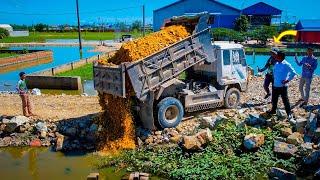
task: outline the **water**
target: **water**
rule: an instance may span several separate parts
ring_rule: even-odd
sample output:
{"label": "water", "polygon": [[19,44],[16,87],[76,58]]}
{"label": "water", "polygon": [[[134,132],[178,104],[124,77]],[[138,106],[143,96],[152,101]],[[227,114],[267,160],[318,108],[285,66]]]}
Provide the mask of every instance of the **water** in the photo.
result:
{"label": "water", "polygon": [[[44,42],[49,43],[77,43],[80,41],[77,39],[46,39],[46,41]],[[100,40],[102,41],[96,40],[83,40],[82,38],[82,43],[98,44],[102,43],[100,42],[105,43],[112,43],[115,41],[113,40]]]}
{"label": "water", "polygon": [[[259,68],[263,68],[265,65],[270,56],[257,55],[255,56],[247,56],[247,64],[254,69],[256,75],[257,71],[257,65]],[[295,63],[294,56],[288,56],[286,57],[286,61],[288,61],[290,63],[297,73],[297,74],[301,75],[302,73],[302,67],[299,66]],[[319,65],[317,69],[315,70],[314,74],[316,75],[320,75],[320,69]],[[299,61],[301,61],[303,57],[301,56],[302,57],[298,57]],[[320,64],[319,59],[318,61],[318,64]]]}
{"label": "water", "polygon": [[116,168],[107,168],[102,170],[98,170],[94,168],[93,164],[99,163],[99,158],[90,154],[78,153],[74,153],[64,154],[60,152],[55,152],[51,151],[51,148],[43,148],[27,147],[23,148],[15,147],[10,148],[0,148],[0,159],[1,179],[8,180],[17,180],[21,179],[26,180],[30,180],[51,179],[56,180],[85,179],[90,173],[99,172],[100,174],[99,180],[100,179],[117,180],[127,173],[123,171],[115,172]]}
{"label": "water", "polygon": [[[18,73],[22,71],[28,74],[31,73],[53,67],[71,62],[80,59],[79,47],[28,47],[28,49],[33,49],[44,50],[44,49],[53,51],[53,61],[46,64],[43,64],[35,66],[28,68],[23,68],[20,70],[15,70],[7,73],[1,74],[0,75],[0,91],[7,90],[14,90],[16,84],[19,79]],[[83,52],[82,57],[85,58],[91,57],[100,53],[98,52],[89,52],[87,51],[93,49],[93,47],[83,47]],[[22,49],[25,47],[13,47],[9,49]],[[15,86],[5,86],[4,86],[4,84],[10,84]]]}

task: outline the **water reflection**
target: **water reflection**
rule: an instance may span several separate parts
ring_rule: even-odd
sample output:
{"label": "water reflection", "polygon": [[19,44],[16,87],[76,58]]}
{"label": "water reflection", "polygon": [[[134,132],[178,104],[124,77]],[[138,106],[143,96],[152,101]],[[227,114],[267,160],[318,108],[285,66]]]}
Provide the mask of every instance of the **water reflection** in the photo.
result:
{"label": "water reflection", "polygon": [[39,59],[34,61],[20,62],[16,64],[8,65],[9,66],[0,67],[0,74],[3,74],[8,72],[15,71],[23,69],[28,68],[35,66],[37,66],[50,63],[53,61],[53,58],[42,58],[44,59]]}
{"label": "water reflection", "polygon": [[44,179],[57,179],[61,180],[80,179],[85,179],[90,173],[95,172],[100,172],[100,179],[118,180],[127,172],[123,171],[125,170],[116,172],[116,168],[107,168],[99,171],[93,167],[93,165],[99,163],[100,158],[98,156],[94,156],[90,154],[82,153],[69,153],[65,154],[60,152],[55,152],[51,151],[51,148],[44,148],[28,147],[26,148],[12,147],[10,148],[0,148],[0,160],[1,178],[6,180],[11,179],[35,180]]}

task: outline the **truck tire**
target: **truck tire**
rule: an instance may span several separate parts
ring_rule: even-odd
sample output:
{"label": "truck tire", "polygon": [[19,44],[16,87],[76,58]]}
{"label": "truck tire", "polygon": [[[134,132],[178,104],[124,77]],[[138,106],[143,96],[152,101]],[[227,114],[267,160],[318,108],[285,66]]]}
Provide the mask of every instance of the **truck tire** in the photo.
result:
{"label": "truck tire", "polygon": [[179,100],[175,98],[171,97],[167,97],[160,101],[157,106],[156,117],[160,126],[163,128],[167,128],[176,127],[181,121],[183,117],[184,113],[183,106]]}
{"label": "truck tire", "polygon": [[227,92],[225,96],[224,102],[224,106],[229,109],[233,109],[237,107],[240,102],[240,91],[236,88],[230,88]]}

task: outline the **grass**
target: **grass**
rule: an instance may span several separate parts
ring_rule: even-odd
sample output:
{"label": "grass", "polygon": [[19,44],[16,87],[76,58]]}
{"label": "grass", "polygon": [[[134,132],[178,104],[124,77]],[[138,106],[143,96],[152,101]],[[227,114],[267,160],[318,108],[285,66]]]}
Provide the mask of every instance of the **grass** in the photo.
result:
{"label": "grass", "polygon": [[[183,150],[178,146],[167,148],[162,147],[145,149],[141,149],[126,151],[118,155],[103,158],[96,166],[103,169],[114,165],[120,169],[125,168],[141,172],[147,172],[169,179],[262,179],[267,179],[267,172],[270,167],[278,167],[295,172],[298,167],[297,160],[293,158],[284,160],[279,158],[274,154],[273,149],[274,139],[280,134],[279,130],[279,126],[272,129],[267,128],[257,129],[249,127],[237,127],[234,121],[229,121],[228,123],[219,125],[217,129],[212,131],[214,139],[202,152],[187,152]],[[250,133],[263,133],[265,136],[265,144],[256,150],[250,151],[246,150],[243,146],[243,140],[245,135]]]}
{"label": "grass", "polygon": [[[57,32],[30,32],[30,35],[27,37],[10,37],[2,39],[0,39],[0,43],[15,43],[34,42],[45,42],[47,38],[48,39],[78,39],[78,33],[76,32],[61,32],[63,33]],[[113,40],[115,36],[115,32],[81,32],[81,38],[85,40]],[[142,37],[142,33],[130,33],[124,32],[120,34],[130,34],[134,37]],[[119,36],[121,35],[116,35]]]}
{"label": "grass", "polygon": [[13,56],[18,56],[21,54],[13,53],[0,53],[0,58],[3,58]]}
{"label": "grass", "polygon": [[57,73],[56,76],[80,76],[81,78],[81,80],[91,80],[93,77],[93,65],[91,64],[87,64],[87,65],[74,69],[73,70],[61,73]]}

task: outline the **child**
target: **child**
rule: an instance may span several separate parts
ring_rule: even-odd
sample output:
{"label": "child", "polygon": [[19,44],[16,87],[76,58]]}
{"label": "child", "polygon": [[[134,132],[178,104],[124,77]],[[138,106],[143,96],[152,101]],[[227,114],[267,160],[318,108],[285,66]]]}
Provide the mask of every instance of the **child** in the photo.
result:
{"label": "child", "polygon": [[24,72],[20,72],[19,77],[20,75],[20,80],[19,80],[17,85],[16,88],[19,93],[20,96],[22,100],[22,107],[24,116],[29,117],[29,116],[33,116],[32,109],[32,105],[30,99],[30,95],[27,88],[25,78],[26,78],[26,74]]}

